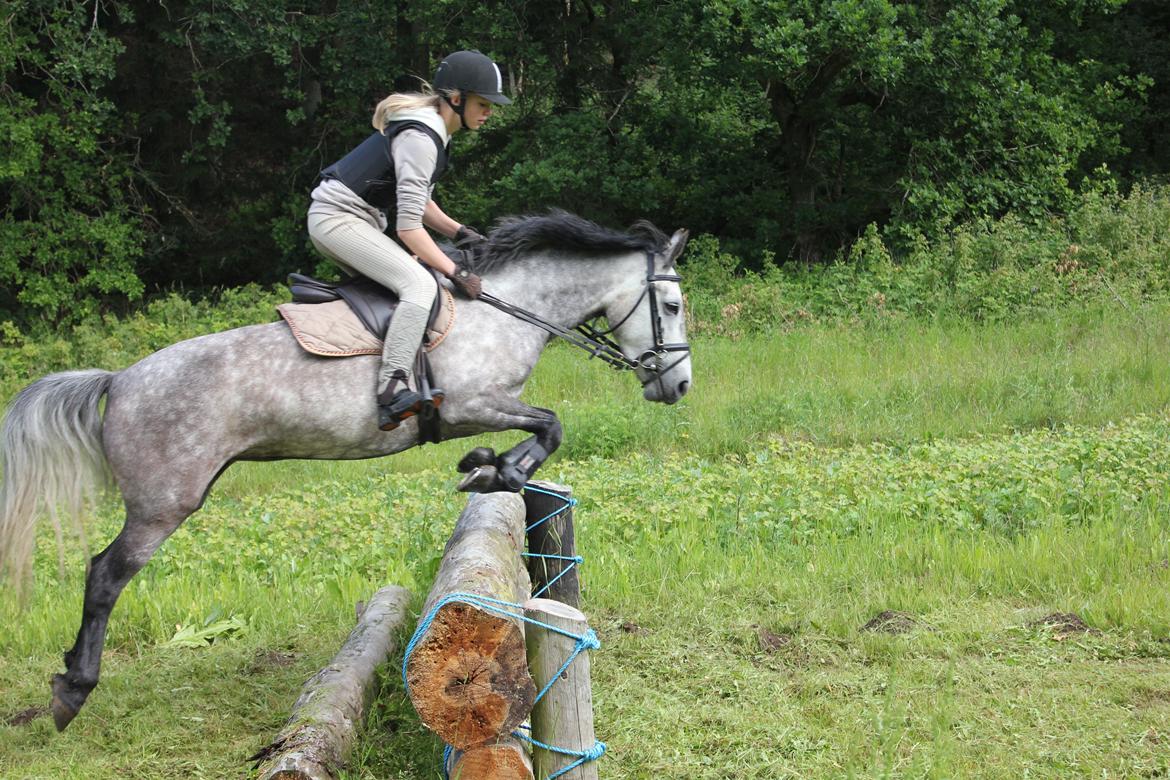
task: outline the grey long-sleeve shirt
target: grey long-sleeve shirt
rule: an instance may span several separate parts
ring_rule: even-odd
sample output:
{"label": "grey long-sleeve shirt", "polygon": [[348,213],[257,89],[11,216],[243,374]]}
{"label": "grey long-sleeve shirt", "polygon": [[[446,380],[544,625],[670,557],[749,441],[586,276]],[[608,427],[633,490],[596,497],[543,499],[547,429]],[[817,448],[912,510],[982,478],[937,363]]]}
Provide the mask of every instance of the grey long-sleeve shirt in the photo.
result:
{"label": "grey long-sleeve shirt", "polygon": [[[395,226],[397,230],[409,230],[422,228],[425,209],[432,196],[433,188],[431,181],[438,159],[436,147],[433,140],[421,130],[408,128],[399,133],[391,143],[391,155],[395,166],[397,201],[397,211]],[[415,111],[403,112],[387,117],[391,121],[411,119],[423,122],[433,129],[446,144],[450,137],[441,116],[431,108]]]}

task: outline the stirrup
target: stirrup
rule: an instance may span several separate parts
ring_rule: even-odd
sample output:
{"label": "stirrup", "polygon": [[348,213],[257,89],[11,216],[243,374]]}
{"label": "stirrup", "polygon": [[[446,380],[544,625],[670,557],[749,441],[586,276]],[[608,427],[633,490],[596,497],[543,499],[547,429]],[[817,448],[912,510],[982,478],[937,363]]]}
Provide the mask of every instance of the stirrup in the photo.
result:
{"label": "stirrup", "polygon": [[393,396],[389,404],[378,404],[379,418],[379,429],[383,431],[391,431],[395,429],[405,420],[417,414],[421,411],[424,402],[422,397],[418,392],[405,387]]}
{"label": "stirrup", "polygon": [[397,392],[389,404],[378,404],[379,416],[379,429],[386,432],[395,430],[403,421],[421,413],[425,406],[437,408],[441,405],[445,397],[445,393],[439,388],[430,388],[430,399],[424,398],[421,394],[408,388]]}

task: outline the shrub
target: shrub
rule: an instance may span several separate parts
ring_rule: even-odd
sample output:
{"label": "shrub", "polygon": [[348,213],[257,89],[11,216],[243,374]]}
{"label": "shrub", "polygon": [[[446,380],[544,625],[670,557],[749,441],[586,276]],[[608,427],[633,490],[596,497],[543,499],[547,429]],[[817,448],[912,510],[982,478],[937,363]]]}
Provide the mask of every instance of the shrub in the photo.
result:
{"label": "shrub", "polygon": [[999,220],[981,220],[961,226],[937,242],[914,236],[903,253],[894,253],[876,225],[871,224],[847,251],[827,265],[775,264],[771,256],[763,257],[760,273],[743,269],[750,264],[724,251],[715,237],[704,235],[692,240],[683,269],[692,332],[731,336],[796,327],[808,322],[877,323],[903,317],[945,317],[987,322],[1027,316],[1052,308],[1105,300],[1126,303],[1165,298],[1170,292],[1170,186],[1141,186],[1124,196],[1107,187],[1089,188],[1067,217],[1038,222],[1009,215]]}

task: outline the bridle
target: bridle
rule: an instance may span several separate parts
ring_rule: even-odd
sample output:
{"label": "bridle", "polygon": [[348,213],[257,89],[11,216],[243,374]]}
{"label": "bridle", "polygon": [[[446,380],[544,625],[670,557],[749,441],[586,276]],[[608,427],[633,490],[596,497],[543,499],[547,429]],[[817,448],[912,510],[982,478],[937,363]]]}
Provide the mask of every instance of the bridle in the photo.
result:
{"label": "bridle", "polygon": [[[653,382],[661,383],[664,376],[690,355],[690,346],[687,342],[667,343],[664,336],[655,283],[660,281],[681,282],[681,277],[675,274],[660,274],[655,272],[653,252],[646,251],[647,269],[643,290],[628,312],[615,324],[604,330],[595,325],[596,317],[572,329],[552,323],[531,312],[504,301],[486,292],[480,294],[479,299],[523,321],[541,328],[598,358],[617,370],[644,370],[651,373],[650,379],[640,380],[644,387]],[[652,333],[654,348],[644,352],[635,360],[625,355],[613,335],[633,314],[647,296],[649,300]],[[671,352],[684,353],[665,366]]]}

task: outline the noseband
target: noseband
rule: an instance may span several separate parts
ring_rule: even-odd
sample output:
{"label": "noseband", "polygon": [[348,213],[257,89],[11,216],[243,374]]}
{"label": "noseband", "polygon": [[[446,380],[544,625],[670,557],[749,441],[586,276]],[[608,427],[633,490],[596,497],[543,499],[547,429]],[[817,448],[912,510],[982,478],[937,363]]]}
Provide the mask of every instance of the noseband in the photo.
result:
{"label": "noseband", "polygon": [[[608,329],[602,331],[590,321],[569,329],[547,321],[533,313],[508,303],[486,292],[482,293],[479,299],[521,320],[534,325],[582,349],[618,370],[633,370],[642,369],[651,373],[650,378],[641,381],[643,386],[661,381],[667,373],[689,356],[690,346],[685,342],[667,344],[665,340],[654,282],[663,281],[681,282],[681,277],[675,274],[659,274],[655,272],[654,253],[648,251],[646,255],[647,269],[643,290],[626,315]],[[635,360],[627,357],[612,336],[633,314],[648,295],[654,348],[643,353]],[[684,353],[668,365],[665,365],[671,351]]]}

